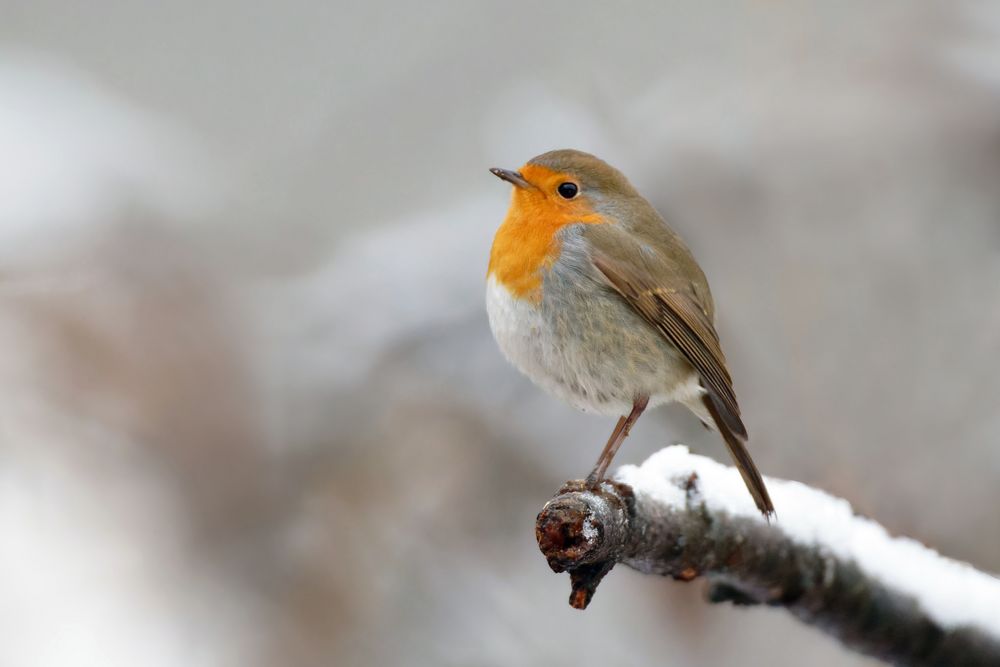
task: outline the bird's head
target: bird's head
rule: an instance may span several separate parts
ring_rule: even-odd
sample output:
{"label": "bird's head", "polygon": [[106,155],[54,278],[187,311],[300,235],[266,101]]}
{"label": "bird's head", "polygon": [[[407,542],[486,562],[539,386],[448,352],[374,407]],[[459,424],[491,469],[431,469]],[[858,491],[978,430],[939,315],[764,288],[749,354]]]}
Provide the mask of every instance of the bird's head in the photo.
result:
{"label": "bird's head", "polygon": [[514,186],[511,203],[511,213],[542,217],[552,221],[592,221],[600,209],[619,201],[637,196],[636,191],[621,172],[591,154],[571,149],[563,149],[548,152],[533,158],[518,171],[496,168],[490,170],[493,174]]}

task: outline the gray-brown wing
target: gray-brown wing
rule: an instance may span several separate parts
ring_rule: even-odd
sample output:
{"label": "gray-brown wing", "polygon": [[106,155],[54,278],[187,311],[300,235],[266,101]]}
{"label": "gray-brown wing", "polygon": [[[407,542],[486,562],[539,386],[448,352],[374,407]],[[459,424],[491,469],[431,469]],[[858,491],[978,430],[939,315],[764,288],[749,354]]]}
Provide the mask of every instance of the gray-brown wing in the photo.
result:
{"label": "gray-brown wing", "polygon": [[595,266],[627,303],[649,323],[677,347],[698,373],[709,396],[718,409],[719,415],[732,432],[745,439],[747,435],[716,331],[708,315],[689,293],[657,283],[648,272],[612,258],[596,250],[592,259]]}
{"label": "gray-brown wing", "polygon": [[[656,259],[632,252],[624,253],[620,239],[610,241],[594,237],[592,260],[597,269],[630,306],[679,350],[698,373],[706,393],[702,401],[716,425],[757,507],[768,521],[774,514],[774,508],[763,478],[752,459],[746,445],[747,436],[725,361],[708,309],[700,304],[694,283],[688,291],[685,284],[671,287],[687,274],[664,258]],[[634,262],[615,257],[637,257]],[[602,248],[612,251],[602,253]]]}

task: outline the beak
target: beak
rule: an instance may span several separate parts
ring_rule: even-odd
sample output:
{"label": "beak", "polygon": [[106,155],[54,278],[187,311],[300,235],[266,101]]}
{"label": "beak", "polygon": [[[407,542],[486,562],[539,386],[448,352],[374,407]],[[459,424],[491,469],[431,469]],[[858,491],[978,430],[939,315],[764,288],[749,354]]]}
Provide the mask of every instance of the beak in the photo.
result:
{"label": "beak", "polygon": [[491,168],[489,171],[499,178],[510,183],[519,188],[528,189],[534,187],[527,181],[526,181],[520,173],[514,171],[498,168]]}

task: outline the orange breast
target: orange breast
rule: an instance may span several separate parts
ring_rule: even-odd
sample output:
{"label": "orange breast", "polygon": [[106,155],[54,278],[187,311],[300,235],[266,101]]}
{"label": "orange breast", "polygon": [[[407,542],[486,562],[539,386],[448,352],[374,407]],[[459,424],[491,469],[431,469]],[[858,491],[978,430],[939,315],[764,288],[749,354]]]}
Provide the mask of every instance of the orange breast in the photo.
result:
{"label": "orange breast", "polygon": [[569,177],[536,165],[527,165],[519,172],[537,189],[514,189],[508,214],[496,234],[491,251],[487,275],[493,277],[517,298],[540,302],[544,271],[558,258],[560,250],[556,233],[567,225],[577,223],[595,224],[605,222],[604,218],[592,210],[585,199],[561,200],[555,192],[556,185]]}

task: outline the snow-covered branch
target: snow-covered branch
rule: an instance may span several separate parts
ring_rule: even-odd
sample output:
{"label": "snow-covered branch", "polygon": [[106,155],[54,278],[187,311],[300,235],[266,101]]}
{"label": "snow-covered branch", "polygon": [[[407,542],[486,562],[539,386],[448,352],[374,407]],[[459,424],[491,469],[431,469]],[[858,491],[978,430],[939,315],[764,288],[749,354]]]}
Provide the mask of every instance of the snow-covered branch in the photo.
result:
{"label": "snow-covered branch", "polygon": [[710,582],[709,601],[783,606],[802,621],[821,628],[855,650],[900,664],[1000,665],[1000,579],[943,556],[910,539],[891,537],[879,524],[854,514],[847,502],[797,482],[768,479],[768,483],[779,519],[768,526],[754,507],[736,470],[676,446],[659,451],[640,466],[625,466],[597,492],[587,490],[581,482],[569,482],[540,512],[535,529],[540,548],[555,572],[569,571],[572,585],[571,606],[586,608],[601,578],[619,561],[639,571],[687,581],[703,576]]}

